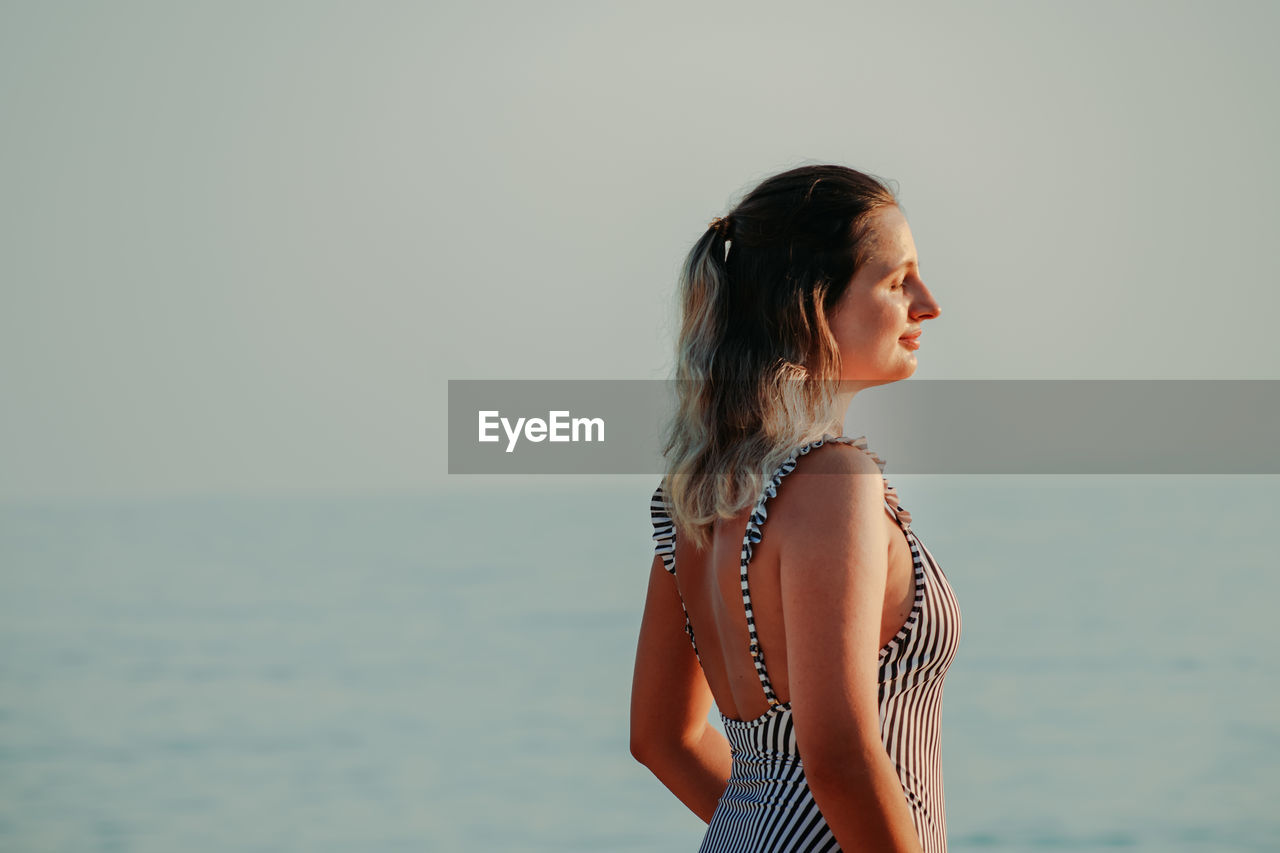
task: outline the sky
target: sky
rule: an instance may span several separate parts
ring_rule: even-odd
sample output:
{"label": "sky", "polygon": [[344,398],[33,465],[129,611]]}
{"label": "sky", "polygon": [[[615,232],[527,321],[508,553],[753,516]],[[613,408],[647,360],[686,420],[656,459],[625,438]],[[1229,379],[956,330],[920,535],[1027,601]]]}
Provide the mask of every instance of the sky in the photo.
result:
{"label": "sky", "polygon": [[476,484],[446,472],[448,379],[661,379],[671,374],[677,268],[706,225],[766,176],[805,163],[838,162],[893,181],[913,231],[923,276],[943,309],[927,326],[916,379],[1280,379],[1280,343],[1264,330],[1279,308],[1280,261],[1270,250],[1277,228],[1280,62],[1271,48],[1280,10],[1273,2],[885,3],[330,3],[4,3],[0,20],[0,500],[442,491]]}

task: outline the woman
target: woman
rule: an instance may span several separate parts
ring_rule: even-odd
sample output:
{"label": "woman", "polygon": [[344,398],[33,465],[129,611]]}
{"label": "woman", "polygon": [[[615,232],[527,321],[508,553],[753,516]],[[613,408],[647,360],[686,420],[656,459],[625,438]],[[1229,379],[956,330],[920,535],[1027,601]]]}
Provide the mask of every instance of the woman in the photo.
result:
{"label": "woman", "polygon": [[[804,166],[767,179],[725,217],[714,219],[685,262],[681,285],[683,320],[678,345],[679,404],[666,445],[667,471],[650,504],[656,545],[635,665],[631,714],[631,752],[708,825],[701,851],[946,851],[939,731],[942,682],[959,640],[960,614],[946,577],[910,527],[910,517],[881,475],[884,463],[859,439],[844,437],[843,416],[856,391],[912,376],[922,322],[939,316],[939,307],[920,276],[912,235],[891,191],[874,178],[842,166]],[[713,700],[720,711],[727,739],[706,722]]]}

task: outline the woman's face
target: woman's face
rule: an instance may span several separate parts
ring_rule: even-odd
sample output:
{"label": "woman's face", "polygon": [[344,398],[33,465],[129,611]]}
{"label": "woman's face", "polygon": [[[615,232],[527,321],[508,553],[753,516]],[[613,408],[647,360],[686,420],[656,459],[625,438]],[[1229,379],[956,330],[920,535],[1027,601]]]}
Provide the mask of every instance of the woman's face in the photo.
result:
{"label": "woman's face", "polygon": [[839,345],[841,361],[841,380],[854,383],[856,387],[869,387],[907,378],[914,373],[917,362],[915,350],[919,348],[918,340],[904,337],[920,332],[923,320],[939,316],[940,308],[920,276],[915,245],[905,217],[897,206],[887,206],[872,215],[868,258],[851,281],[829,318],[828,323]]}

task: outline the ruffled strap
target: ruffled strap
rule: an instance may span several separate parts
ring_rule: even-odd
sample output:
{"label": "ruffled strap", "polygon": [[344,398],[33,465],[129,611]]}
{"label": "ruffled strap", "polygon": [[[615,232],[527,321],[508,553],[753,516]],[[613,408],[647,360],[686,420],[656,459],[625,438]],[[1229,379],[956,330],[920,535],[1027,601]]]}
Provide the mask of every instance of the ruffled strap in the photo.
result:
{"label": "ruffled strap", "polygon": [[670,516],[665,494],[664,485],[660,482],[651,499],[650,511],[653,528],[652,538],[655,542],[655,552],[662,557],[664,568],[670,573],[674,575],[675,571],[674,561],[675,529],[674,523]]}
{"label": "ruffled strap", "polygon": [[[655,542],[655,552],[661,557],[665,570],[674,577],[676,572],[674,555],[675,549],[675,524],[671,517],[666,498],[664,484],[660,482],[651,499],[650,511],[653,530],[652,537]],[[685,604],[681,595],[681,605],[685,620],[685,631],[693,647],[696,656],[700,662],[693,631]]]}
{"label": "ruffled strap", "polygon": [[[865,435],[854,438],[843,436],[826,435],[819,439],[800,447],[782,463],[770,481],[765,484],[761,496],[749,518],[743,544],[744,562],[752,557],[752,545],[761,542],[761,529],[767,517],[767,500],[776,497],[778,488],[782,480],[796,468],[800,457],[829,442],[845,444],[857,447],[871,457],[883,475],[886,461],[869,449]],[[909,520],[909,515],[899,506],[896,491],[885,481],[886,502],[900,519],[904,516]]]}
{"label": "ruffled strap", "polygon": [[900,505],[898,496],[895,489],[886,480],[885,485],[885,501],[892,511],[894,516],[905,533],[908,531],[911,520],[910,513]]}
{"label": "ruffled strap", "polygon": [[[740,581],[750,640],[749,647],[757,674],[771,709],[779,704],[766,672],[764,659],[759,643],[749,589],[748,566],[753,554],[753,546],[761,541],[763,526],[768,517],[767,500],[776,497],[780,482],[796,468],[800,457],[829,442],[855,446],[871,457],[883,476],[886,461],[869,449],[865,436],[853,437],[828,435],[798,448],[779,467],[772,478],[764,486],[760,497],[749,518],[742,546]],[[899,504],[896,492],[885,481],[885,505],[905,532],[911,516]]]}

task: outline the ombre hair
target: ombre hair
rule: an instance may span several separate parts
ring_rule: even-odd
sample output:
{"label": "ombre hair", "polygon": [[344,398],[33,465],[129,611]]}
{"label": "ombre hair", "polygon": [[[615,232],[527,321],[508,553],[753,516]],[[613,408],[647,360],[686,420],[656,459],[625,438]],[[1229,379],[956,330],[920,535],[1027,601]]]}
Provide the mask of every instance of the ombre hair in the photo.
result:
{"label": "ombre hair", "polygon": [[842,413],[834,411],[840,373],[839,347],[827,318],[868,256],[871,214],[898,201],[891,190],[877,178],[839,165],[802,166],[768,178],[744,197],[723,220],[715,220],[690,251],[682,269],[679,292],[682,314],[676,365],[677,409],[667,426],[663,453],[666,460],[665,493],[678,535],[706,548],[711,525],[718,518],[731,518],[757,501],[769,476],[799,447],[838,430]]}

